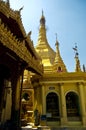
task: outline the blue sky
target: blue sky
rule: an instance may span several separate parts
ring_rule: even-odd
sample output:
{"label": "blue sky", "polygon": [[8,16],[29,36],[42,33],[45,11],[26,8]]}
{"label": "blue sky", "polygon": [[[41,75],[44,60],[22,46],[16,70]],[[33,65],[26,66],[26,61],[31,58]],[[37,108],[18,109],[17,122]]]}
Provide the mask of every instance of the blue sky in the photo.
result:
{"label": "blue sky", "polygon": [[21,12],[21,16],[24,27],[27,33],[30,31],[32,31],[32,33],[31,37],[34,43],[34,47],[36,45],[38,37],[38,35],[39,21],[42,13],[42,9],[43,9],[45,18],[46,18],[47,36],[48,41],[51,47],[55,50],[55,42],[56,38],[55,33],[57,33],[57,37],[60,44],[60,52],[63,60],[68,70],[69,71],[71,72],[75,70],[75,65],[74,52],[72,48],[76,45],[74,44],[77,43],[81,68],[84,63],[86,66],[86,56],[85,58],[86,52],[86,0],[10,0],[10,5],[12,9],[17,10],[24,6],[23,10]]}

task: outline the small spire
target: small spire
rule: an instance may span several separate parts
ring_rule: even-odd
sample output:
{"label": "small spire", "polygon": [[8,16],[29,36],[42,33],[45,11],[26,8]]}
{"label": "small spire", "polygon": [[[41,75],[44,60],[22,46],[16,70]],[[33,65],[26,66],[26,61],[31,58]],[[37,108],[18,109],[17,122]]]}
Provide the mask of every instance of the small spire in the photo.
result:
{"label": "small spire", "polygon": [[56,37],[56,41],[55,46],[59,46],[59,43],[57,39],[57,33],[55,33]]}
{"label": "small spire", "polygon": [[56,54],[53,67],[54,67],[54,70],[58,72],[67,72],[66,67],[61,57],[59,49],[59,43],[57,39],[57,33],[55,33],[56,37],[56,44],[55,42],[56,50]]}
{"label": "small spire", "polygon": [[73,49],[75,53],[75,57],[76,65],[75,71],[77,72],[81,72],[80,62],[79,59],[79,55],[77,45],[77,43],[75,43],[75,47]]}
{"label": "small spire", "polygon": [[86,72],[86,69],[84,63],[83,66],[83,72]]}

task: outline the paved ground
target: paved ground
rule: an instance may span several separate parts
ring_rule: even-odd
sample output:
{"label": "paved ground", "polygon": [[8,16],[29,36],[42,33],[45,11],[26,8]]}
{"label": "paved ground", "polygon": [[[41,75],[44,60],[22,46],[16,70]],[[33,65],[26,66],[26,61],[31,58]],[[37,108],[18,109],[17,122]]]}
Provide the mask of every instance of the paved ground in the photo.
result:
{"label": "paved ground", "polygon": [[29,126],[22,127],[22,130],[86,130],[86,127],[56,127],[52,126],[54,127],[46,126],[42,126],[34,127],[27,125]]}

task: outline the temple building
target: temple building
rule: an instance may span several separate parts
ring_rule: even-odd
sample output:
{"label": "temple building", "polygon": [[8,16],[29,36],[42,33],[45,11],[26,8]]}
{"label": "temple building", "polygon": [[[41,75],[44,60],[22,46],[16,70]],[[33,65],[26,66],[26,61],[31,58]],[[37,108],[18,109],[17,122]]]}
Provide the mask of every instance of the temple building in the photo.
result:
{"label": "temple building", "polygon": [[86,126],[86,102],[85,98],[86,92],[86,76],[85,67],[82,71],[81,69],[79,57],[78,52],[77,45],[73,48],[75,52],[75,71],[73,72],[68,72],[65,64],[61,56],[59,48],[59,43],[56,37],[56,41],[55,45],[56,47],[56,52],[51,48],[48,42],[46,34],[46,27],[45,23],[46,21],[43,13],[42,11],[42,15],[40,19],[40,26],[39,30],[38,41],[36,47],[35,46],[36,51],[40,57],[41,57],[44,69],[43,77],[42,75],[41,77],[33,76],[32,81],[32,82],[34,89],[34,102],[35,110],[36,108],[39,112],[41,116],[41,118],[45,117],[45,124],[51,126],[69,126],[67,127],[74,126]]}
{"label": "temple building", "polygon": [[26,34],[26,33],[21,20],[21,9],[16,11],[12,10],[10,7],[10,5],[9,0],[5,1],[0,0],[0,129],[6,129],[11,129],[15,130],[19,129],[21,124],[20,120],[21,116],[21,108],[22,104],[21,103],[22,95],[23,79],[24,71],[27,70],[28,70],[28,72],[39,75],[42,75],[43,73],[43,67],[41,63],[41,60],[37,54],[33,46],[33,43],[30,37],[30,33]]}
{"label": "temple building", "polygon": [[51,48],[48,42],[46,32],[46,20],[42,10],[42,15],[40,19],[40,24],[38,40],[35,48],[30,36],[32,32],[26,33],[22,22],[21,15],[22,7],[18,10],[11,10],[9,0],[6,1],[0,0],[0,130],[2,127],[2,130],[6,127],[6,128],[15,130],[19,130],[21,126],[33,123],[35,127],[40,125],[44,126],[48,126],[61,128],[66,127],[74,128],[74,130],[78,128],[86,128],[86,102],[85,98],[86,92],[86,71],[84,65],[82,71],[79,58],[77,45],[73,48],[75,52],[75,68],[74,72],[68,72],[64,61],[60,53],[59,42],[56,36],[56,42],[54,43],[56,47],[56,51]]}

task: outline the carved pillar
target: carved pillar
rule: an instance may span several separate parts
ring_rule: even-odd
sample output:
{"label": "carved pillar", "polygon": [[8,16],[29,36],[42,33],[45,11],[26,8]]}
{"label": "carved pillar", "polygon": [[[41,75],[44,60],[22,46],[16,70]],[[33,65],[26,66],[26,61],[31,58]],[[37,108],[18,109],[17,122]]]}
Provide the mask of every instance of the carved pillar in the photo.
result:
{"label": "carved pillar", "polygon": [[[22,86],[21,88],[22,84],[22,81],[20,81],[21,77],[21,71],[22,73],[24,72],[20,70],[20,69],[19,65],[17,68],[19,69],[14,71],[16,71],[12,77],[12,115],[11,113],[12,126],[13,128],[11,129],[19,129],[20,127],[20,117],[21,103],[21,92]],[[22,79],[23,81],[23,78]]]}
{"label": "carved pillar", "polygon": [[64,127],[67,123],[67,118],[66,105],[65,96],[64,91],[64,87],[62,83],[60,85],[59,83],[60,89],[61,94],[60,92],[61,96],[61,125],[64,125]]}
{"label": "carved pillar", "polygon": [[83,83],[78,83],[79,88],[80,98],[81,109],[82,121],[83,125],[86,126],[86,118],[85,105],[85,101],[84,90],[83,86],[84,88]]}

